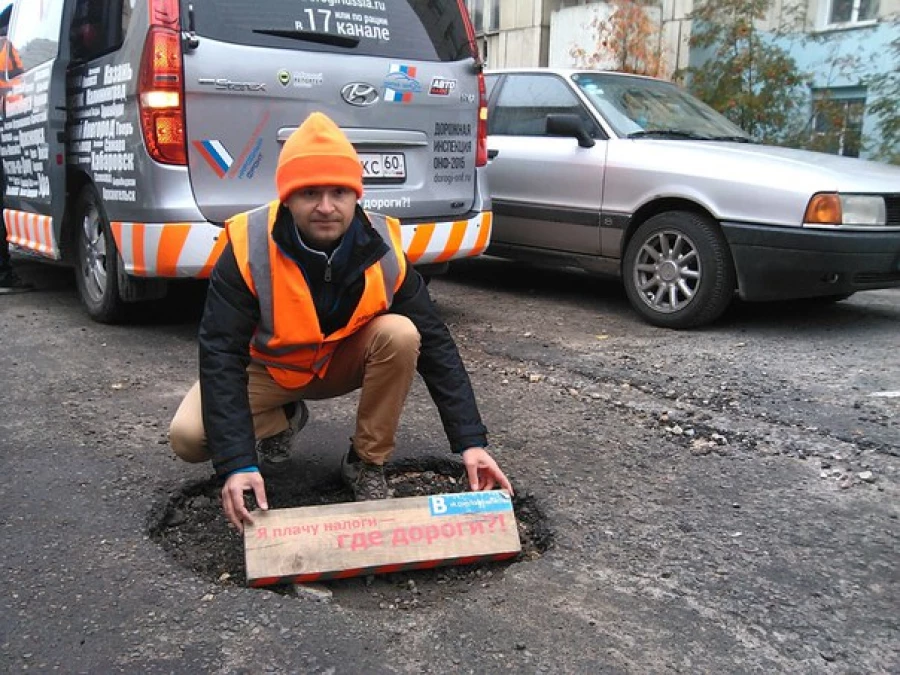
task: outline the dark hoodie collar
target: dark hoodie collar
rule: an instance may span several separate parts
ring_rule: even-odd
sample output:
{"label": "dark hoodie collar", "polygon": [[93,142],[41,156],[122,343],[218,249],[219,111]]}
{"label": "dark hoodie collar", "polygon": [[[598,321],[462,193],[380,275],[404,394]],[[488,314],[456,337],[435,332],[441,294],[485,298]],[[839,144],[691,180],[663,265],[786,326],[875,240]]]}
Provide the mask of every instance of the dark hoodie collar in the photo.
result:
{"label": "dark hoodie collar", "polygon": [[296,262],[303,272],[311,285],[324,281],[327,267],[331,268],[330,275],[332,282],[338,282],[342,285],[347,285],[360,276],[364,270],[385,255],[389,249],[387,245],[373,228],[363,210],[357,206],[353,221],[339,244],[330,255],[311,248],[302,241],[298,230],[288,209],[281,204],[272,232],[273,239],[283,253]]}

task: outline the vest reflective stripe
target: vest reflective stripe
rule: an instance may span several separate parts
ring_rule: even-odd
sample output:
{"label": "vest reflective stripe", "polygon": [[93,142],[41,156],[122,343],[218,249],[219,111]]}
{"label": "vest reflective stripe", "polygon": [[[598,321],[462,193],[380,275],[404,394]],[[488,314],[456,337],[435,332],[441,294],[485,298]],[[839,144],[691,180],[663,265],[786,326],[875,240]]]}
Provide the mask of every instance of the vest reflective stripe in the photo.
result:
{"label": "vest reflective stripe", "polygon": [[372,225],[382,238],[392,249],[396,255],[385,256],[380,262],[384,271],[385,282],[385,288],[388,294],[388,306],[392,303],[394,294],[405,277],[406,273],[406,260],[403,254],[401,227],[399,220],[377,214],[369,214],[369,218]]}
{"label": "vest reflective stripe", "polygon": [[301,388],[315,376],[325,376],[335,350],[341,342],[388,309],[406,274],[406,262],[403,253],[399,222],[374,214],[370,216],[372,226],[389,246],[390,252],[364,271],[365,280],[363,293],[347,324],[329,335],[322,334],[312,296],[304,275],[297,264],[279,249],[271,234],[281,204],[275,202],[234,217],[226,226],[238,266],[245,281],[259,301],[260,320],[250,346],[250,353],[253,360],[266,366],[277,383],[286,388]]}
{"label": "vest reflective stripe", "polygon": [[269,225],[274,223],[279,205],[276,201],[265,206],[255,209],[247,214],[248,241],[248,263],[250,267],[250,278],[253,283],[251,288],[257,296],[260,306],[260,320],[255,340],[263,344],[270,344],[274,338],[274,306],[272,294],[272,275],[269,251]]}

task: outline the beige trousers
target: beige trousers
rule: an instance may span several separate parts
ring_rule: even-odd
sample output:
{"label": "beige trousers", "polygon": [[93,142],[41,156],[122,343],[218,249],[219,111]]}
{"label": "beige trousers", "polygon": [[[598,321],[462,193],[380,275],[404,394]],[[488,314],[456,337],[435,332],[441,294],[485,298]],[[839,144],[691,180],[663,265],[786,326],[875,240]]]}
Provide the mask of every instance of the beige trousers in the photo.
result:
{"label": "beige trousers", "polygon": [[[361,388],[353,445],[362,460],[382,465],[395,449],[395,436],[402,410],[414,375],[419,352],[420,336],[409,318],[394,314],[383,314],[339,344],[323,379],[317,377],[300,389],[286,389],[277,384],[263,365],[251,362],[247,369],[249,398],[256,439],[268,438],[290,427],[283,408],[285,404],[301,400],[319,400],[337,397]],[[198,381],[191,388],[180,405],[170,425],[169,439],[175,453],[187,462],[201,462],[210,460],[202,418],[200,385]]]}

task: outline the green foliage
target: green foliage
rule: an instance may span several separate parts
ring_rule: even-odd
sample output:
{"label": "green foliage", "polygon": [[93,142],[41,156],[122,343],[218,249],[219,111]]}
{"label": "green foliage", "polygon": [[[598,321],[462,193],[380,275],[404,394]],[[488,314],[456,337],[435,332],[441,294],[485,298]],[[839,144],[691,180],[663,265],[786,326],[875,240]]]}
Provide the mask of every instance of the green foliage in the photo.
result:
{"label": "green foliage", "polygon": [[[872,158],[900,166],[900,36],[891,41],[889,52],[890,56],[889,63],[893,63],[893,67],[881,71],[870,77],[866,82],[867,88],[873,99],[867,111],[877,119],[875,135],[867,140],[866,147]],[[900,20],[896,20],[893,25],[900,27]]]}
{"label": "green foliage", "polygon": [[786,22],[764,34],[758,27],[758,23],[765,19],[772,5],[772,0],[700,0],[692,13],[693,25],[690,45],[709,56],[702,65],[687,69],[689,87],[692,93],[716,109],[760,141],[774,144],[793,145],[800,142],[808,121],[808,96],[809,76],[799,69],[796,62],[785,49],[773,42],[769,36],[789,34],[794,22]]}
{"label": "green foliage", "polygon": [[[690,91],[762,142],[821,151],[853,153],[862,145],[870,158],[900,165],[900,36],[891,43],[886,67],[883,53],[868,65],[853,53],[842,53],[837,43],[824,65],[830,70],[823,93],[810,98],[811,75],[801,70],[788,51],[792,45],[831,40],[830,35],[813,36],[803,30],[803,2],[797,6],[801,13],[794,16],[785,4],[778,4],[780,22],[761,31],[760,26],[772,13],[775,0],[699,0],[691,14],[693,23],[690,45],[706,57],[704,62],[676,74],[680,79],[686,77]],[[867,138],[859,139],[858,115],[853,129],[848,126],[848,115],[858,114],[844,102],[828,98],[827,89],[833,80],[846,81],[854,79],[866,88],[866,114],[876,119],[875,129]],[[900,27],[900,20],[894,18],[893,27]]]}

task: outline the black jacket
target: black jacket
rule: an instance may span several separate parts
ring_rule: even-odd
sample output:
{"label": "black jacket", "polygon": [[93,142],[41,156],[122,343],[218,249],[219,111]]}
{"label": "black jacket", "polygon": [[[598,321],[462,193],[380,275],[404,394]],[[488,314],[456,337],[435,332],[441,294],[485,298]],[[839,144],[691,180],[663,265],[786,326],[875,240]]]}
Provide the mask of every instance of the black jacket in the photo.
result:
{"label": "black jacket", "polygon": [[[208,294],[199,332],[199,363],[203,421],[214,469],[221,476],[256,464],[255,440],[249,403],[246,369],[250,361],[249,346],[260,318],[259,303],[244,282],[230,244],[225,247],[210,276]],[[406,276],[388,311],[410,318],[420,333],[421,345],[417,368],[437,406],[447,436],[453,452],[461,452],[469,447],[486,445],[486,429],[481,420],[470,381],[452,337],[433,304],[421,275],[408,264]],[[299,265],[309,285],[323,332],[327,335],[348,322],[362,295],[365,269],[381,259],[390,250],[359,208],[353,223],[328,263],[324,254],[307,248],[301,241],[289,212],[282,206],[273,229],[273,238],[282,251]]]}

